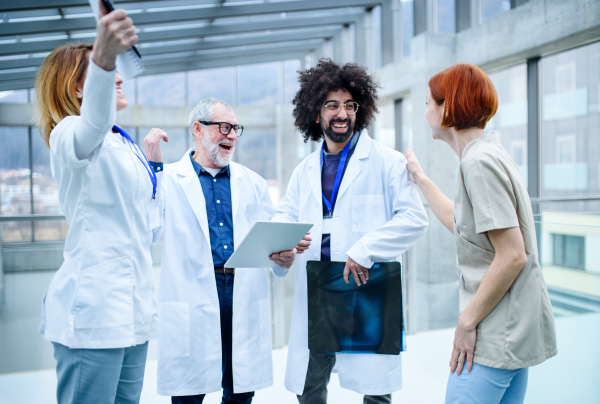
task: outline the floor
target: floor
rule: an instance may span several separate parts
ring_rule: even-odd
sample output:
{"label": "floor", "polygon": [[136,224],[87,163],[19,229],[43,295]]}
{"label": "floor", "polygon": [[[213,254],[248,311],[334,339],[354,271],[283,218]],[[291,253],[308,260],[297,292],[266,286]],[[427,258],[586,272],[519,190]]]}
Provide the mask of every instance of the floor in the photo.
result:
{"label": "floor", "polygon": [[[559,355],[531,369],[526,404],[600,404],[600,385],[598,377],[600,373],[600,313],[556,318]],[[453,329],[444,329],[407,336],[407,352],[403,353],[403,389],[393,394],[393,403],[443,404],[448,371],[448,360],[452,345]],[[0,404],[55,404],[56,377],[53,370],[14,374],[0,375]],[[283,383],[287,349],[273,350],[274,370],[274,386],[257,392],[254,403],[261,404],[291,404],[297,402],[294,395],[285,390]],[[141,403],[146,404],[170,403],[170,398],[156,395],[156,361],[148,361]],[[340,388],[337,376],[333,374],[329,390],[329,404],[358,404],[362,402],[361,396],[348,390]],[[220,404],[220,393],[212,393],[203,401],[207,404]]]}

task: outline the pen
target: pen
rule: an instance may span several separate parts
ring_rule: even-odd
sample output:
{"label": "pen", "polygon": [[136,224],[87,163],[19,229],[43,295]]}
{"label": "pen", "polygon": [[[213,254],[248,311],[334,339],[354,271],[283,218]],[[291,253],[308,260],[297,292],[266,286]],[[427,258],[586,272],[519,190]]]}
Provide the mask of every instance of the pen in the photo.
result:
{"label": "pen", "polygon": [[[110,0],[100,0],[107,11],[109,13],[115,10]],[[133,50],[140,59],[143,57],[141,55],[135,46],[132,46],[131,49],[133,49]]]}

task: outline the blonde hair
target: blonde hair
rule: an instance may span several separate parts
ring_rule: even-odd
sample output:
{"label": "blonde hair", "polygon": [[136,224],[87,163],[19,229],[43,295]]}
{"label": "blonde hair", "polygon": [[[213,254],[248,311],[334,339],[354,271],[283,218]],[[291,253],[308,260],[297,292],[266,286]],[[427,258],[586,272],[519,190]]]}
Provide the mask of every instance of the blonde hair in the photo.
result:
{"label": "blonde hair", "polygon": [[81,100],[77,98],[76,91],[77,85],[84,77],[87,71],[89,54],[92,50],[92,44],[66,44],[58,47],[44,60],[38,72],[35,87],[40,119],[39,124],[40,135],[49,149],[50,133],[59,122],[67,116],[80,114]]}

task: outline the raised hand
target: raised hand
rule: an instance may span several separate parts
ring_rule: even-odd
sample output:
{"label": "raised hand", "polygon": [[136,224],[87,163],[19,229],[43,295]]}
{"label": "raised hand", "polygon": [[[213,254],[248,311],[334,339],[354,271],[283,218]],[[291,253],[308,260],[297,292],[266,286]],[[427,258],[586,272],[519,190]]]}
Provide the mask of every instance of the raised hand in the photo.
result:
{"label": "raised hand", "polygon": [[115,69],[116,56],[126,51],[138,41],[136,33],[136,29],[131,19],[123,9],[118,9],[108,13],[100,0],[99,17],[96,28],[96,39],[93,48],[93,59],[94,63],[105,70],[110,71]]}
{"label": "raised hand", "polygon": [[413,178],[414,184],[418,184],[421,178],[425,176],[424,172],[421,167],[420,163],[413,151],[411,149],[407,149],[405,156],[407,160],[407,168]]}
{"label": "raised hand", "polygon": [[153,128],[144,139],[144,145],[146,158],[150,161],[155,162],[162,162],[162,156],[160,147],[160,143],[161,139],[168,143],[169,139],[167,133],[162,130],[158,128]]}

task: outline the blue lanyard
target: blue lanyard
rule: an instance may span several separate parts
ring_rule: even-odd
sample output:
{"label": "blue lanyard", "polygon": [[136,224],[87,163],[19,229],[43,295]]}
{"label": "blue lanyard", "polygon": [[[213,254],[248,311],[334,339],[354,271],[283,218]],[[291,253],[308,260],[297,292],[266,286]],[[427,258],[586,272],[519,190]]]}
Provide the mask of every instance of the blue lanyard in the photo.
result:
{"label": "blue lanyard", "polygon": [[[134,148],[134,153],[144,166],[150,177],[153,187],[153,191],[152,198],[155,199],[155,197],[157,186],[157,177],[154,171],[150,166],[149,162],[144,154],[138,146],[128,134],[122,129],[115,125],[111,130],[116,131],[122,135],[126,139],[131,142]],[[138,150],[142,155],[138,154],[135,150]]]}
{"label": "blue lanyard", "polygon": [[[338,192],[342,177],[345,165],[352,141],[352,136],[345,147],[344,147],[338,167],[334,184],[331,197],[331,203],[322,193],[323,200],[329,212],[329,217],[332,217],[333,204],[336,199],[337,192]],[[321,162],[321,174],[322,176],[323,162],[323,157],[326,141],[324,140],[323,142],[320,160]]]}

